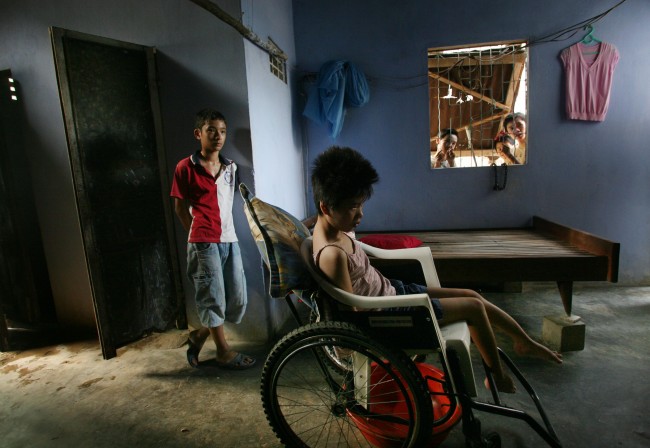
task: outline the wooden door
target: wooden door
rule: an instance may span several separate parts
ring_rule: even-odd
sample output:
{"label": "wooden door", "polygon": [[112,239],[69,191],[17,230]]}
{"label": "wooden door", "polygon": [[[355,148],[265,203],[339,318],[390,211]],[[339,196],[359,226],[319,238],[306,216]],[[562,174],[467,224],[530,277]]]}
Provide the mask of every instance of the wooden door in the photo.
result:
{"label": "wooden door", "polygon": [[163,331],[174,326],[184,327],[186,322],[184,302],[175,242],[165,155],[163,148],[153,48],[116,41],[52,27],[51,32],[61,100],[64,116],[78,209],[91,284],[96,318],[104,359],[116,356],[116,349],[153,331]]}

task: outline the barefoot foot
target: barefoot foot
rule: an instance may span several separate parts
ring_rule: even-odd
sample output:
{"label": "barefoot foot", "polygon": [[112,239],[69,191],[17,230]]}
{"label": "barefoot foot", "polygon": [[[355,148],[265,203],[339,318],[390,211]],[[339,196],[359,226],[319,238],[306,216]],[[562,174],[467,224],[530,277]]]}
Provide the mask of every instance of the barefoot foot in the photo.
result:
{"label": "barefoot foot", "polygon": [[529,356],[539,358],[541,359],[558,363],[562,363],[562,355],[531,339],[530,340],[514,343],[514,352],[521,356]]}
{"label": "barefoot foot", "polygon": [[[498,391],[505,393],[515,393],[517,388],[512,378],[508,374],[503,373],[502,375],[493,374],[493,378]],[[485,387],[490,391],[490,385],[487,377],[484,381]]]}

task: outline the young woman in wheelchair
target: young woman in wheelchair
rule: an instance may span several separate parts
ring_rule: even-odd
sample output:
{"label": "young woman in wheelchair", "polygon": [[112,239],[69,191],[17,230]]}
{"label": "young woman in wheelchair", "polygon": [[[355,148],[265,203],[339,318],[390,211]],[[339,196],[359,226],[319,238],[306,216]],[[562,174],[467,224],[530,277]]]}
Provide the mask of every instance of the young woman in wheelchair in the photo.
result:
{"label": "young woman in wheelchair", "polygon": [[492,326],[502,331],[512,339],[516,354],[533,356],[558,363],[562,362],[561,355],[534,341],[512,317],[473,290],[448,288],[430,288],[415,284],[405,284],[398,280],[389,280],[373,267],[364,251],[351,234],[360,223],[363,216],[363,203],[372,196],[373,186],[378,180],[378,175],[371,163],[355,150],[336,146],[330,148],[318,156],[312,168],[312,186],[315,203],[318,213],[313,233],[313,253],[315,265],[336,286],[344,290],[358,295],[373,296],[427,293],[431,299],[434,310],[441,325],[463,320],[467,322],[474,343],[493,374],[498,391],[514,394],[516,388],[514,382],[501,365]]}

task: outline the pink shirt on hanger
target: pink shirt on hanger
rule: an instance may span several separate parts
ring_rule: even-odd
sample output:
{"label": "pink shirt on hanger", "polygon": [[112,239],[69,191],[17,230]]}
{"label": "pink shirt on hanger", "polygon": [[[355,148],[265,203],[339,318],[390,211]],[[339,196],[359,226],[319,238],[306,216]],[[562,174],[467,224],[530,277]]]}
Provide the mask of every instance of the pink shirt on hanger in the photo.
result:
{"label": "pink shirt on hanger", "polygon": [[563,50],[560,55],[565,70],[566,82],[566,110],[568,118],[577,120],[604,121],[608,109],[614,70],[619,60],[619,55],[616,47],[603,41],[596,46],[588,46],[579,42]]}

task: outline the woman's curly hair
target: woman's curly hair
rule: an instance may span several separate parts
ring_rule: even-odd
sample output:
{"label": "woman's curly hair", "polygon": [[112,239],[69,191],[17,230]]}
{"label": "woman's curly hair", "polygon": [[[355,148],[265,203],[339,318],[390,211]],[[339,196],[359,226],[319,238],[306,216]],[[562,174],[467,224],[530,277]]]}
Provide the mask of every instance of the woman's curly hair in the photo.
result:
{"label": "woman's curly hair", "polygon": [[321,214],[320,205],[321,201],[329,208],[336,209],[341,206],[343,202],[352,198],[360,198],[364,201],[371,197],[373,190],[373,184],[379,181],[378,174],[370,162],[354,149],[347,147],[332,146],[318,156],[314,162],[312,169],[312,186],[314,202],[318,213]]}

